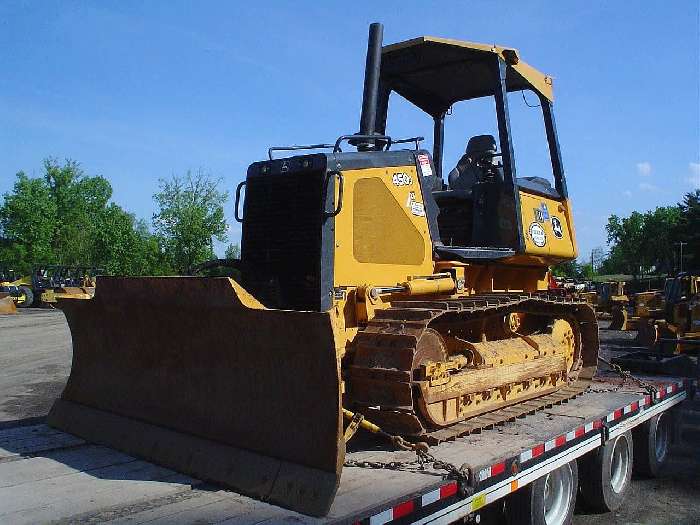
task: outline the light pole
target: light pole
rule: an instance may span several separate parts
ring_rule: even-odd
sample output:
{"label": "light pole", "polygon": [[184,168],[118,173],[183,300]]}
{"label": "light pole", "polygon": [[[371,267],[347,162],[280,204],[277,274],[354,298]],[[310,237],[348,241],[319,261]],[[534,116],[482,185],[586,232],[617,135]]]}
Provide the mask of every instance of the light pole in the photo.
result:
{"label": "light pole", "polygon": [[683,270],[683,246],[688,244],[687,242],[683,242],[681,241],[675,244],[680,246],[680,272],[684,271]]}

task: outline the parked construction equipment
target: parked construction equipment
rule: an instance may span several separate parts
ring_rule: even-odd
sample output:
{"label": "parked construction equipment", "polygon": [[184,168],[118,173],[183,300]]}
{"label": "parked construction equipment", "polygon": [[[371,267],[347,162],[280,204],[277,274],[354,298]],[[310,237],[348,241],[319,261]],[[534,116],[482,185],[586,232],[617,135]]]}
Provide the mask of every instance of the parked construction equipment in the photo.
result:
{"label": "parked construction equipment", "polygon": [[663,290],[652,290],[631,294],[630,299],[628,304],[616,309],[613,315],[615,329],[626,331],[631,330],[638,330],[641,323],[648,319],[659,319],[664,317],[665,313],[665,297],[668,295],[674,279],[670,278],[665,280],[665,285]]}
{"label": "parked construction equipment", "polygon": [[16,311],[16,307],[23,308],[31,306],[33,299],[33,295],[29,278],[19,275],[17,272],[5,265],[0,265],[0,299],[9,298],[9,300],[3,300],[4,306],[0,307],[0,313],[10,313]]}
{"label": "parked construction equipment", "polygon": [[60,299],[91,299],[95,294],[96,277],[103,271],[94,267],[78,266],[49,265],[35,268],[32,279],[34,292],[38,299],[38,303],[43,305],[54,304]]}
{"label": "parked construction equipment", "polygon": [[[571,209],[553,115],[552,79],[523,62],[515,49],[425,36],[381,48],[382,27],[371,25],[359,134],[339,136],[328,152],[273,159],[273,151],[305,149],[299,146],[270,149],[270,159],[253,163],[236,192],[236,218],[242,222],[241,279],[185,277],[153,278],[102,277],[93,300],[61,301],[73,338],[73,364],[68,384],[48,417],[51,425],[302,512],[319,516],[328,512],[338,485],[345,452],[343,409],[363,416],[387,433],[435,443],[480,429],[475,416],[502,408],[558,392],[564,398],[581,393],[597,370],[598,334],[594,310],[584,302],[547,293],[547,266],[577,257]],[[507,93],[528,89],[539,98],[554,180],[516,176]],[[481,134],[468,140],[466,153],[444,183],[442,175],[444,118],[454,103],[484,97],[495,101],[499,138]],[[434,122],[433,154],[419,148],[420,136],[396,141],[386,134],[390,94],[398,94],[428,114]],[[357,152],[341,151],[347,141]],[[414,143],[415,149],[390,148]]]}
{"label": "parked construction equipment", "polygon": [[699,347],[700,341],[700,275],[684,272],[679,274],[669,282],[663,303],[665,315],[661,318],[651,316],[640,320],[638,327],[637,341],[644,346],[670,353],[678,353],[690,351]]}
{"label": "parked construction equipment", "polygon": [[0,266],[0,299],[3,295],[11,297],[18,308],[26,308],[32,306],[43,306],[56,303],[58,299],[91,299],[94,295],[96,276],[103,272],[96,268],[84,266],[45,265],[34,266],[30,275],[19,276],[16,272]]}
{"label": "parked construction equipment", "polygon": [[597,305],[596,310],[599,317],[610,315],[611,321],[609,328],[613,330],[621,330],[625,320],[624,316],[626,307],[629,301],[629,297],[625,292],[625,282],[614,281],[601,283],[598,287],[597,294]]}

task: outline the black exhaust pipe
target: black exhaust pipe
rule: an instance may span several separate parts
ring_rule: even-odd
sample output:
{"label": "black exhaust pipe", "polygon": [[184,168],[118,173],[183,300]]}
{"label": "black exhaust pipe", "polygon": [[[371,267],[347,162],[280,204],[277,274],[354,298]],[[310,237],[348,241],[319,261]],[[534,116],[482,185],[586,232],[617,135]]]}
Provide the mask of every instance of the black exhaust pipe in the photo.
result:
{"label": "black exhaust pipe", "polygon": [[[379,93],[379,87],[383,33],[383,25],[380,23],[372,23],[369,28],[369,32],[367,52],[363,95],[362,110],[360,121],[359,135],[370,136],[375,134],[375,128],[377,108]],[[363,151],[370,150],[375,148],[375,141],[371,140],[359,139],[356,144],[359,150]]]}

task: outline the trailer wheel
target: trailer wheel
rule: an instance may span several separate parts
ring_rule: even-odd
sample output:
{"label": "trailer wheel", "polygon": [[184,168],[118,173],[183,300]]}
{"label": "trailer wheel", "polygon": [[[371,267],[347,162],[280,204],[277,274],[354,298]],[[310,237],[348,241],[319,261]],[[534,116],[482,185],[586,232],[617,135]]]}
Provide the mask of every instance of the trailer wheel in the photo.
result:
{"label": "trailer wheel", "polygon": [[32,290],[28,287],[24,286],[19,287],[20,292],[26,297],[23,301],[17,303],[17,307],[22,308],[26,308],[32,305],[34,300],[34,296]]}
{"label": "trailer wheel", "polygon": [[672,438],[672,416],[664,412],[655,416],[633,429],[634,451],[634,472],[647,477],[657,477],[661,468],[668,456],[668,451]]}
{"label": "trailer wheel", "polygon": [[632,433],[628,431],[611,440],[581,459],[581,495],[584,501],[594,510],[604,512],[617,510],[622,504],[631,481],[634,452]]}
{"label": "trailer wheel", "polygon": [[578,463],[574,460],[558,468],[508,496],[505,503],[505,514],[509,525],[523,524],[534,525],[568,525],[572,521],[578,487]]}

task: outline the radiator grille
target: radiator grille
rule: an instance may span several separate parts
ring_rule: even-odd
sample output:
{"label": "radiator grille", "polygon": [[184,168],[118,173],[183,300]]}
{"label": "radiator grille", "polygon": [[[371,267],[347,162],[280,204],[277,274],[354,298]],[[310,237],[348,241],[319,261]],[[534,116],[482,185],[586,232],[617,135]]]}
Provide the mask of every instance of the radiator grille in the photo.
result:
{"label": "radiator grille", "polygon": [[300,310],[319,310],[321,302],[321,234],[324,171],[249,177],[246,188],[244,219],[242,239],[242,258],[244,262],[243,285],[267,307]]}

